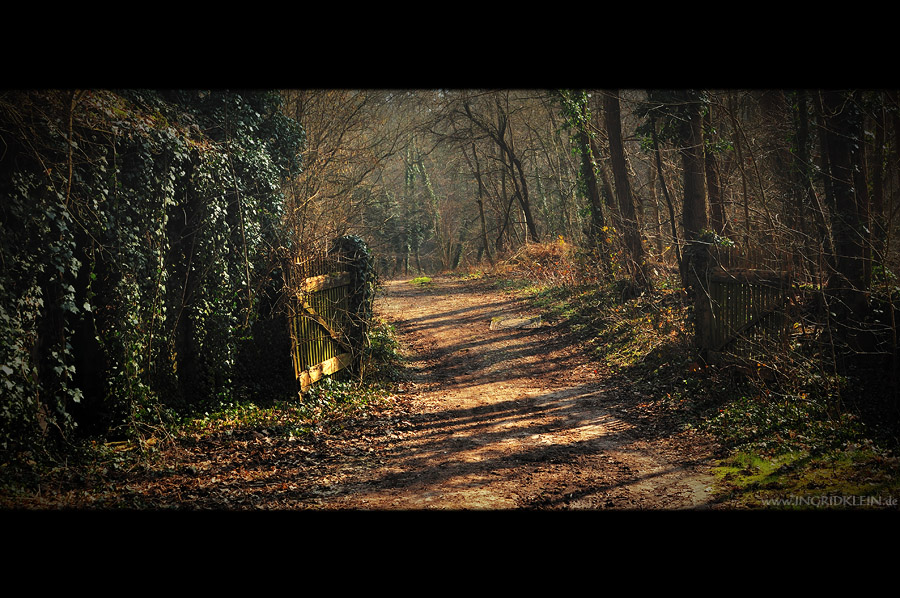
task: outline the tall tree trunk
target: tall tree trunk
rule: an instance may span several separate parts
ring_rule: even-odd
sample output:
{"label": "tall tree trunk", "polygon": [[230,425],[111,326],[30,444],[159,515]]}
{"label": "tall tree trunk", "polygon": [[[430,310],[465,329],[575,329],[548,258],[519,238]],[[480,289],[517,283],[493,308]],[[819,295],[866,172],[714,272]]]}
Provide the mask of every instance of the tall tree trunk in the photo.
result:
{"label": "tall tree trunk", "polygon": [[502,151],[497,148],[499,160],[503,166],[500,171],[500,186],[501,184],[500,194],[501,206],[506,206],[505,210],[498,213],[498,234],[495,243],[496,250],[498,255],[502,255],[504,248],[504,236],[509,219],[509,214],[512,202],[514,198],[510,199],[508,195],[507,184],[507,170],[505,166],[505,157]]}
{"label": "tall tree trunk", "polygon": [[630,269],[638,287],[645,288],[648,282],[645,257],[640,235],[634,200],[628,173],[621,130],[621,117],[618,90],[609,90],[605,95],[605,106],[606,126],[610,149],[610,154],[615,182],[615,189],[622,221],[624,238],[632,265]]}
{"label": "tall tree trunk", "polygon": [[678,267],[684,279],[683,265],[683,261],[680,248],[680,241],[678,233],[674,206],[665,178],[655,118],[651,113],[651,133],[655,157],[655,162],[669,216],[670,227],[672,239],[672,245],[675,251]]}
{"label": "tall tree trunk", "polygon": [[514,232],[514,227],[509,227],[512,206],[516,199],[515,193],[510,197],[508,192],[506,183],[508,174],[508,168],[506,162],[506,155],[503,151],[499,151],[499,159],[502,166],[501,171],[501,196],[503,203],[506,207],[502,215],[502,221],[500,224],[496,244],[498,254],[502,253],[504,247],[503,242],[504,233],[509,241],[514,233],[507,233],[507,227]]}
{"label": "tall tree trunk", "polygon": [[863,119],[861,115],[855,123],[856,127],[855,136],[858,142],[851,147],[854,178],[854,188],[857,205],[860,237],[859,241],[862,246],[863,288],[867,289],[871,286],[872,266],[872,239],[871,232],[872,228],[870,210],[870,197],[868,181],[868,169],[866,144],[864,138]]}
{"label": "tall tree trunk", "polygon": [[833,298],[830,308],[833,313],[837,313],[839,320],[860,319],[866,307],[865,284],[864,245],[865,231],[860,215],[859,197],[855,191],[853,146],[859,141],[856,137],[858,129],[852,96],[836,91],[825,91],[822,96],[824,109],[825,135],[833,197],[832,227],[836,254],[835,261],[837,270],[829,281],[829,290]]}
{"label": "tall tree trunk", "polygon": [[872,226],[872,259],[875,264],[883,265],[886,230],[884,223],[884,174],[885,118],[884,103],[887,95],[882,93],[879,97],[878,107],[874,116],[874,123],[875,135],[871,167],[872,175],[871,211],[870,215]]}
{"label": "tall tree trunk", "polygon": [[603,154],[594,138],[590,138],[591,153],[595,157],[596,171],[599,176],[598,184],[603,203],[606,207],[607,219],[611,222],[607,225],[618,230],[622,227],[621,216],[616,201],[616,197],[610,175],[607,161],[599,159]]}
{"label": "tall tree trunk", "polygon": [[492,267],[494,263],[493,257],[488,243],[486,223],[483,198],[484,194],[484,185],[481,174],[480,163],[477,156],[475,144],[473,142],[472,147],[472,152],[474,163],[474,169],[466,154],[466,159],[469,164],[470,168],[473,168],[475,174],[478,187],[478,195],[477,202],[479,213],[483,249]]}
{"label": "tall tree trunk", "polygon": [[705,180],[704,145],[702,131],[702,104],[690,91],[682,94],[687,120],[681,150],[684,182],[683,217],[683,226],[686,243],[684,266],[682,271],[683,281],[692,298],[694,323],[695,345],[703,351],[710,348],[710,335],[712,328],[712,312],[708,294],[707,275],[710,253],[708,245],[700,241],[701,235],[708,226]]}
{"label": "tall tree trunk", "polygon": [[690,241],[698,239],[703,231],[708,228],[707,203],[702,125],[701,103],[697,100],[687,99],[689,111],[688,136],[681,150],[683,168],[684,184],[683,226],[686,241]]}
{"label": "tall tree trunk", "polygon": [[[709,200],[710,214],[710,223],[712,230],[717,234],[731,239],[733,233],[728,221],[720,186],[718,165],[714,154],[708,147],[704,147],[706,179]],[[711,129],[711,111],[707,111],[704,116],[704,122],[708,130]]]}
{"label": "tall tree trunk", "polygon": [[[827,224],[824,208],[816,192],[810,175],[811,169],[811,159],[809,153],[809,132],[808,93],[801,89],[798,100],[798,134],[796,154],[798,163],[796,169],[800,174],[800,182],[804,190],[805,203],[813,217],[820,245],[817,250],[821,255],[821,269],[825,269],[829,272],[834,269],[833,260],[834,253],[830,230]],[[804,208],[801,213],[807,212]]]}
{"label": "tall tree trunk", "polygon": [[734,145],[738,164],[741,175],[742,189],[742,196],[744,212],[744,248],[749,249],[750,230],[752,225],[750,217],[748,183],[744,165],[744,159],[742,153],[742,148],[740,130],[737,120],[737,99],[734,93],[730,93],[728,97],[729,114],[732,125],[732,132],[734,139]]}
{"label": "tall tree trunk", "polygon": [[[581,155],[581,166],[591,211],[591,219],[589,229],[590,243],[592,247],[601,248],[601,254],[606,254],[603,250],[605,234],[603,230],[605,225],[602,207],[602,201],[598,185],[594,160],[593,146],[584,125],[578,128],[577,138]],[[583,114],[587,114],[587,105],[582,105]]]}
{"label": "tall tree trunk", "polygon": [[518,200],[524,216],[527,228],[533,242],[539,242],[540,238],[531,211],[528,193],[528,188],[523,166],[514,150],[512,138],[508,142],[505,135],[509,129],[507,116],[498,98],[496,103],[499,117],[496,129],[486,124],[483,120],[473,113],[468,102],[464,102],[463,107],[468,119],[495,141],[503,155],[509,169],[514,187],[514,195]]}
{"label": "tall tree trunk", "polygon": [[661,256],[664,250],[664,244],[662,236],[662,223],[660,217],[660,212],[659,199],[657,187],[657,178],[659,178],[658,168],[655,165],[649,168],[650,174],[650,185],[651,203],[653,210],[654,219],[655,241],[657,253]]}
{"label": "tall tree trunk", "polygon": [[528,233],[529,233],[533,242],[540,242],[540,238],[532,215],[528,193],[528,189],[524,170],[520,160],[515,155],[510,146],[505,146],[511,163],[515,168],[515,172],[518,176],[518,181],[514,175],[512,178],[515,185],[515,191],[520,203]]}

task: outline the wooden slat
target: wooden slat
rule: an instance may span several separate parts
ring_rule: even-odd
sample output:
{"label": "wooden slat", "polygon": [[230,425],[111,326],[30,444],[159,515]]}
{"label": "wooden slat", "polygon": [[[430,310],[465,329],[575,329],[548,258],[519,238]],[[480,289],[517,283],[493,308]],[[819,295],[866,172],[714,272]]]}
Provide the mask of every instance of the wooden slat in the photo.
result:
{"label": "wooden slat", "polygon": [[311,384],[327,375],[330,375],[346,367],[352,363],[352,354],[348,353],[343,353],[326,360],[300,373],[298,377],[301,385],[301,391],[305,392]]}
{"label": "wooden slat", "polygon": [[[319,324],[332,340],[348,350],[352,349],[339,332],[335,330],[332,323],[328,321],[324,315],[302,296],[298,296],[298,302],[304,312],[303,316],[314,321]],[[344,300],[347,295],[347,291],[336,298],[335,304],[331,306],[333,310],[337,310],[340,313],[344,313],[346,309]],[[340,288],[338,287],[329,287],[332,288]]]}
{"label": "wooden slat", "polygon": [[327,274],[306,278],[301,285],[303,291],[309,293],[321,291],[336,287],[350,284],[352,281],[352,275],[348,272],[342,272],[335,274]]}

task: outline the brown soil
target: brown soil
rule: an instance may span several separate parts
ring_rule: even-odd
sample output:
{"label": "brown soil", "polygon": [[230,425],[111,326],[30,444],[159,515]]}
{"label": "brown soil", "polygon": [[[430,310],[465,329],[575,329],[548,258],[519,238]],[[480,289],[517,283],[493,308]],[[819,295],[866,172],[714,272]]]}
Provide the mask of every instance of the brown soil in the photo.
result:
{"label": "brown soil", "polygon": [[438,277],[427,289],[402,280],[388,282],[379,305],[382,314],[395,323],[411,365],[412,379],[401,388],[409,397],[409,412],[396,428],[394,441],[380,454],[379,465],[348,477],[343,488],[322,501],[320,507],[338,509],[693,509],[708,506],[711,480],[708,443],[691,433],[667,430],[637,412],[641,398],[620,385],[613,385],[599,366],[591,362],[575,342],[553,324],[516,328],[490,327],[495,317],[526,318],[534,315],[525,302],[483,283]]}
{"label": "brown soil", "polygon": [[525,301],[483,282],[437,277],[427,289],[402,280],[388,282],[376,305],[381,314],[395,324],[410,366],[392,407],[315,435],[287,439],[262,428],[182,440],[165,449],[161,465],[128,471],[106,470],[101,475],[70,472],[67,480],[42,480],[38,493],[5,501],[7,506],[22,508],[244,510],[507,510],[696,509],[710,506],[710,446],[699,434],[675,429],[640,408],[646,399],[593,363],[561,327],[545,322],[536,327],[491,327],[494,318],[536,316]]}

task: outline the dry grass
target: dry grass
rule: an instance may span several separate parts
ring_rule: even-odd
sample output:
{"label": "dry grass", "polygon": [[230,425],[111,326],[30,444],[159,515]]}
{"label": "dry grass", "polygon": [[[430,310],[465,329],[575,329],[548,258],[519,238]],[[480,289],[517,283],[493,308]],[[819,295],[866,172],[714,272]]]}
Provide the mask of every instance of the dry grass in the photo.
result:
{"label": "dry grass", "polygon": [[564,287],[573,286],[582,282],[584,260],[576,246],[559,237],[555,242],[529,243],[519,247],[513,254],[506,257],[494,267],[492,274],[508,278],[525,279],[537,285],[556,287]]}

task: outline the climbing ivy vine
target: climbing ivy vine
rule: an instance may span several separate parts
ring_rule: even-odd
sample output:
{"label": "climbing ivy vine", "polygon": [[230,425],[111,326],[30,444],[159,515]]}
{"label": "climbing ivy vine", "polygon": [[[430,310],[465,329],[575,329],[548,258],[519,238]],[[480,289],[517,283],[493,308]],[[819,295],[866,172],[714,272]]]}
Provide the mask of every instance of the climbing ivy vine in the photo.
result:
{"label": "climbing ivy vine", "polygon": [[80,430],[134,435],[160,422],[167,410],[227,398],[238,361],[238,350],[256,316],[259,290],[267,284],[275,254],[290,241],[282,234],[283,208],[282,183],[298,170],[303,128],[280,112],[280,95],[265,91],[42,90],[0,92],[0,192],[3,196],[0,214],[0,364],[0,452],[18,454],[63,444]]}

